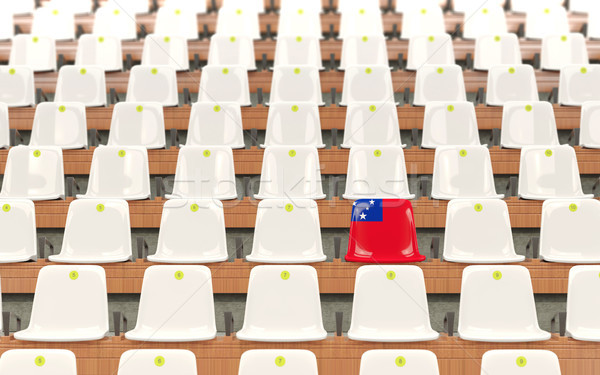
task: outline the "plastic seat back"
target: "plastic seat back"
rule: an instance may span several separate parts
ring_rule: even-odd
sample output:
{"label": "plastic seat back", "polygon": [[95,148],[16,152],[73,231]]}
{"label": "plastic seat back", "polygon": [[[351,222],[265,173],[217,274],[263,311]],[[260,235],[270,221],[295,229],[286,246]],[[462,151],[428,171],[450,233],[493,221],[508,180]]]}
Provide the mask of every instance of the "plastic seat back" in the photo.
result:
{"label": "plastic seat back", "polygon": [[383,200],[375,199],[362,199],[356,201],[353,205],[350,228],[350,239],[345,260],[351,262],[374,263],[401,263],[420,262],[426,259],[419,253],[412,205],[409,200],[387,199]]}
{"label": "plastic seat back", "polygon": [[148,160],[148,154],[146,148],[138,146],[103,146],[95,149],[93,155],[87,191],[85,195],[78,195],[78,198],[94,198],[135,200],[146,199],[150,197],[150,182]]}
{"label": "plastic seat back", "polygon": [[137,27],[135,19],[130,13],[124,12],[120,6],[108,3],[108,4],[97,9],[95,15],[93,29],[93,34],[99,36],[107,36],[116,38],[120,40],[137,40]]}
{"label": "plastic seat back", "polygon": [[262,147],[275,146],[284,146],[301,145],[314,146],[320,148],[324,148],[321,132],[321,124],[318,105],[314,103],[306,102],[293,103],[291,102],[278,102],[270,105],[268,114],[265,143]]}
{"label": "plastic seat back", "polygon": [[8,263],[25,262],[29,260],[37,260],[37,245],[36,228],[35,207],[33,202],[29,200],[12,200],[0,200],[0,205],[2,208],[2,213],[0,213],[0,235],[2,235],[3,243],[0,253],[0,263]]}
{"label": "plastic seat back", "polygon": [[453,262],[470,263],[500,263],[519,262],[525,260],[524,256],[517,255],[515,251],[508,208],[505,201],[498,199],[457,199],[449,202],[447,208],[443,255],[444,260]]}
{"label": "plastic seat back", "polygon": [[[155,254],[147,257],[150,262],[174,263],[205,263],[226,261],[228,257],[223,206],[220,201],[211,199],[186,200],[178,199],[172,199],[165,202],[163,209],[158,240],[157,250]],[[200,236],[202,237],[202,241],[195,241]]]}
{"label": "plastic seat back", "polygon": [[39,146],[33,147],[20,145],[9,150],[0,196],[2,198],[22,198],[34,200],[50,200],[64,198],[64,176],[62,150],[58,147],[50,146]]}
{"label": "plastic seat back", "polygon": [[[283,36],[286,37],[297,37],[297,36],[313,38],[322,38],[322,29],[320,15],[321,10],[312,8],[312,6],[303,2],[280,9],[279,14],[278,28],[277,35],[278,39]],[[288,2],[287,4],[292,4]]]}
{"label": "plastic seat back", "polygon": [[248,1],[244,0],[223,0],[222,8],[228,7],[232,7],[236,9],[242,8],[243,9],[249,9],[252,13],[263,14],[265,13],[264,1],[260,0],[252,0]]}
{"label": "plastic seat back", "polygon": [[0,372],[4,374],[17,374],[28,375],[32,374],[49,375],[77,375],[76,359],[74,353],[68,350],[56,349],[15,349],[4,352],[0,359]]}
{"label": "plastic seat back", "polygon": [[402,372],[408,375],[439,375],[439,369],[436,355],[432,352],[425,350],[397,350],[384,349],[380,350],[369,350],[362,354],[360,368],[360,375],[372,375],[393,374],[398,371],[398,367],[402,367]]}
{"label": "plastic seat back", "polygon": [[260,31],[258,12],[249,5],[243,6],[224,6],[219,9],[217,18],[216,33],[220,35],[231,35],[246,36],[256,40],[261,38]]}
{"label": "plastic seat back", "polygon": [[123,69],[123,64],[121,40],[115,37],[93,35],[91,34],[85,34],[80,36],[78,40],[77,51],[75,61],[76,65],[82,66],[91,65],[102,67],[106,71],[119,71]]}
{"label": "plastic seat back", "polygon": [[458,328],[458,334],[462,339],[472,341],[497,342],[519,342],[540,341],[550,339],[550,333],[541,330],[538,325],[536,309],[530,275],[528,269],[522,266],[512,265],[481,265],[466,267],[463,272],[460,300],[460,308]]}
{"label": "plastic seat back", "polygon": [[186,12],[190,12],[198,14],[203,14],[207,13],[207,6],[206,2],[191,0],[165,0],[163,6],[179,8]]}
{"label": "plastic seat back", "polygon": [[343,196],[346,199],[361,199],[366,198],[389,199],[413,199],[415,194],[410,194],[408,186],[408,181],[403,150],[401,146],[355,146],[351,148],[349,158],[345,192]]}
{"label": "plastic seat back", "polygon": [[177,106],[179,102],[176,70],[169,66],[155,66],[157,67],[137,65],[131,69],[126,98],[126,102],[156,102],[160,103],[164,106]]}
{"label": "plastic seat back", "polygon": [[264,349],[258,350],[248,350],[242,354],[238,375],[252,375],[256,374],[269,375],[278,375],[282,374],[289,375],[318,375],[317,358],[311,351],[294,349],[276,349],[272,350]]}
{"label": "plastic seat back", "polygon": [[[79,199],[70,203],[60,255],[49,255],[49,261],[68,263],[100,263],[123,262],[131,259],[132,255],[131,238],[131,229],[128,203],[123,200],[89,199]],[[89,241],[97,234],[99,229],[111,235],[97,237],[94,241]]]}
{"label": "plastic seat back", "polygon": [[319,158],[318,153],[316,148],[312,146],[270,146],[265,149],[263,160],[259,193],[254,196],[258,199],[275,198],[284,198],[288,199],[295,198],[324,199],[325,195],[322,189]]}
{"label": "plastic seat back", "polygon": [[320,70],[324,70],[322,63],[320,43],[318,37],[294,36],[280,36],[278,34],[275,51],[274,67],[285,66],[300,66],[304,65],[316,67]]}
{"label": "plastic seat back", "polygon": [[68,10],[72,12],[77,15],[86,14],[92,13],[92,0],[50,0],[47,6],[51,6],[61,10]]}
{"label": "plastic seat back", "polygon": [[600,86],[594,84],[600,77],[600,64],[594,64],[592,65],[568,65],[562,68],[560,72],[559,87],[559,95],[558,100],[561,105],[581,106],[588,101],[596,101],[600,100]]}
{"label": "plastic seat back", "polygon": [[404,11],[401,34],[401,39],[409,39],[414,36],[425,35],[438,35],[445,34],[445,26],[443,12],[439,5],[434,2],[427,2],[423,4],[420,2],[409,5]]}
{"label": "plastic seat back", "polygon": [[596,3],[594,1],[586,0],[572,0],[570,1],[569,2],[569,11],[577,13],[588,13],[598,8]]}
{"label": "plastic seat back", "polygon": [[39,104],[36,108],[33,124],[30,142],[30,146],[56,146],[66,149],[78,149],[87,147],[88,143],[87,136],[87,127],[85,106],[81,103],[67,103],[45,102]]}
{"label": "plastic seat back", "polygon": [[201,103],[199,102],[192,105],[186,144],[188,146],[206,146],[210,145],[229,146],[235,149],[245,148],[243,130],[241,109],[239,104],[231,102],[208,103]]}
{"label": "plastic seat back", "polygon": [[0,148],[9,148],[10,144],[9,116],[9,112],[8,108],[9,106],[5,103],[0,102]]}
{"label": "plastic seat back", "polygon": [[465,12],[465,17],[463,27],[463,38],[468,39],[475,39],[480,36],[505,34],[508,32],[506,18],[504,10],[502,6],[498,4],[492,4],[488,2],[484,5],[471,10],[472,11]]}
{"label": "plastic seat back", "polygon": [[413,104],[416,106],[423,106],[432,101],[466,101],[466,93],[463,75],[461,66],[456,65],[424,65],[417,70]]}
{"label": "plastic seat back", "polygon": [[525,199],[531,199],[542,200],[556,198],[590,198],[594,195],[587,195],[583,193],[581,185],[577,160],[574,149],[568,145],[558,145],[556,146],[531,146],[523,147],[521,151],[520,165],[518,186],[519,196]]}
{"label": "plastic seat back", "polygon": [[39,36],[48,37],[57,40],[71,40],[75,39],[75,17],[71,10],[65,9],[61,9],[51,6],[39,7],[34,11],[31,29],[31,34]]}
{"label": "plastic seat back", "polygon": [[238,36],[220,35],[216,34],[210,38],[210,45],[208,59],[208,65],[239,65],[244,66],[250,71],[254,71],[257,69],[255,61],[254,48],[254,44],[252,38],[247,36]]}
{"label": "plastic seat back", "polygon": [[86,107],[101,106],[105,106],[107,102],[105,75],[104,68],[97,66],[76,66],[72,65],[60,67],[56,88],[54,101],[59,102],[82,102]]}
{"label": "plastic seat back", "polygon": [[56,52],[56,47],[54,39],[47,37],[28,35],[30,34],[20,34],[13,37],[12,46],[9,59],[9,65],[24,65],[30,67],[34,72],[55,71],[57,67]]}
{"label": "plastic seat back", "polygon": [[199,38],[197,15],[194,12],[188,11],[184,8],[180,8],[176,6],[163,6],[158,9],[154,31],[155,34],[165,36],[177,36],[185,38],[189,40],[195,40]]}
{"label": "plastic seat back", "polygon": [[557,6],[562,6],[564,2],[563,0],[511,0],[510,6],[512,11],[520,13],[526,13],[530,10],[535,10],[544,9],[548,7],[548,6],[552,7]]}
{"label": "plastic seat back", "polygon": [[600,38],[600,7],[593,9],[589,11],[588,18],[588,30],[587,34],[588,38],[596,39]]}
{"label": "plastic seat back", "polygon": [[346,111],[346,115],[344,137],[341,147],[346,148],[350,148],[354,146],[379,145],[402,146],[399,128],[398,110],[394,102],[389,101],[384,103],[373,103],[373,104],[357,102],[349,104]]}
{"label": "plastic seat back", "polygon": [[596,229],[600,219],[600,204],[597,200],[579,199],[570,200],[560,199],[551,199],[545,201],[543,205],[540,235],[540,258],[550,262],[573,263],[600,263],[600,250],[597,245],[600,237]]}
{"label": "plastic seat back", "polygon": [[497,194],[495,188],[494,179],[490,155],[488,148],[484,146],[441,146],[436,149],[435,154],[431,197],[435,199],[443,199],[448,200],[460,198],[503,198],[503,194]]}
{"label": "plastic seat back", "polygon": [[55,265],[42,267],[38,275],[30,321],[27,329],[14,333],[15,339],[29,341],[68,342],[100,340],[106,336],[109,330],[108,303],[105,271],[102,267],[94,265]]}
{"label": "plastic seat back", "polygon": [[486,97],[486,104],[492,106],[501,106],[510,101],[538,101],[539,97],[534,69],[531,65],[514,65],[516,66],[499,65],[489,68],[488,75]]}
{"label": "plastic seat back", "polygon": [[558,357],[552,351],[542,350],[531,350],[520,349],[516,350],[491,350],[484,353],[481,365],[481,375],[497,375],[512,374],[535,375],[561,375],[561,372]]}
{"label": "plastic seat back", "polygon": [[250,275],[243,328],[236,335],[237,339],[251,341],[286,342],[316,341],[325,339],[327,333],[323,326],[319,289],[316,270],[312,266],[298,265],[270,265],[268,266],[257,266],[252,269]]}
{"label": "plastic seat back", "polygon": [[364,9],[375,10],[380,10],[380,3],[376,0],[339,0],[337,6],[337,13],[343,14],[347,12],[352,12],[356,10]]}
{"label": "plastic seat back", "polygon": [[585,37],[582,33],[571,33],[564,35],[550,35],[545,37],[542,42],[541,63],[541,68],[547,70],[560,70],[567,65],[578,64],[582,65],[589,64],[589,61]]}
{"label": "plastic seat back", "polygon": [[216,337],[216,327],[211,272],[208,267],[195,265],[160,265],[148,267],[144,274],[136,327],[125,334],[127,340],[146,341],[191,341],[210,340]]}
{"label": "plastic seat back", "polygon": [[2,1],[0,1],[1,6],[3,7],[4,11],[0,13],[0,40],[8,40],[12,39],[15,35],[14,19],[13,14],[10,10],[6,8]]}
{"label": "plastic seat back", "polygon": [[362,7],[342,12],[340,23],[339,38],[343,39],[349,36],[380,35],[384,34],[381,10],[379,8],[367,7]]}
{"label": "plastic seat back", "polygon": [[146,35],[143,48],[141,64],[150,66],[167,65],[178,71],[184,71],[189,70],[189,57],[187,40],[183,37],[179,36],[163,36],[155,34]]}
{"label": "plastic seat back", "polygon": [[122,8],[124,12],[133,15],[149,13],[149,3],[145,0],[127,0],[126,2],[115,0],[108,0],[106,4],[112,6],[116,4]]}
{"label": "plastic seat back", "polygon": [[446,34],[440,34],[438,35],[417,35],[410,38],[409,42],[407,62],[406,70],[417,70],[425,64],[446,65],[450,65],[455,63],[454,50],[453,43],[450,35]]}
{"label": "plastic seat back", "polygon": [[274,68],[269,103],[288,102],[308,102],[320,105],[324,105],[322,97],[319,73],[318,67],[312,66],[278,66]]}
{"label": "plastic seat back", "polygon": [[280,0],[280,12],[297,10],[301,9],[304,11],[313,11],[322,12],[323,10],[322,2],[319,0],[307,0],[302,2],[302,6],[298,8],[298,3],[294,0]]}
{"label": "plastic seat back", "polygon": [[479,135],[474,105],[470,102],[429,102],[425,107],[422,141],[421,147],[426,148],[435,148],[439,146],[454,145],[480,145]]}
{"label": "plastic seat back", "polygon": [[21,107],[34,106],[36,101],[35,98],[34,73],[31,68],[24,66],[0,66],[0,102],[5,103],[9,107]]}
{"label": "plastic seat back", "polygon": [[525,28],[525,37],[529,39],[542,39],[547,36],[556,34],[561,35],[565,35],[569,33],[569,23],[566,10],[563,6],[549,4],[549,5],[533,7],[527,10]]}
{"label": "plastic seat back", "polygon": [[165,125],[163,109],[161,103],[151,102],[122,102],[116,104],[113,111],[111,124],[108,141],[108,146],[141,146],[151,149],[158,149],[165,148],[166,143],[165,136]]}
{"label": "plastic seat back", "polygon": [[295,199],[291,200],[281,199],[269,199],[259,202],[253,240],[252,253],[247,257],[247,261],[265,263],[308,263],[325,261],[326,257],[323,252],[321,237],[320,224],[317,205],[315,201],[307,199]]}
{"label": "plastic seat back", "polygon": [[390,102],[394,103],[394,89],[390,70],[387,65],[373,66],[354,65],[346,67],[343,86],[341,105],[348,105],[352,103],[359,102],[383,103]]}
{"label": "plastic seat back", "polygon": [[235,102],[242,106],[251,106],[248,73],[246,67],[237,65],[238,66],[207,66],[203,67],[201,77],[198,98],[198,102],[210,102],[216,104],[223,102]]}
{"label": "plastic seat back", "polygon": [[182,375],[198,375],[195,354],[191,351],[179,349],[136,349],[127,351],[121,355],[117,375],[136,375],[140,374],[153,375],[175,374]]}
{"label": "plastic seat back", "polygon": [[600,326],[597,317],[600,312],[600,299],[598,299],[598,292],[600,289],[600,266],[596,265],[589,265],[587,266],[576,266],[571,268],[569,274],[569,279],[567,301],[566,335],[575,339],[585,341],[600,341]]}
{"label": "plastic seat back", "polygon": [[588,102],[584,102],[581,109],[580,134],[579,143],[582,147],[591,148],[600,148],[600,128],[595,125],[600,123],[600,101],[590,101]]}
{"label": "plastic seat back", "polygon": [[173,193],[166,198],[201,198],[221,200],[228,200],[237,198],[236,183],[233,159],[233,153],[231,148],[227,146],[185,146],[180,149],[177,163]]}
{"label": "plastic seat back", "polygon": [[476,39],[475,45],[474,70],[481,70],[485,71],[496,65],[518,65],[522,64],[521,52],[518,38],[516,34],[505,34],[501,35],[495,35],[481,36]]}
{"label": "plastic seat back", "polygon": [[35,11],[36,7],[35,0],[24,0],[20,1],[4,0],[0,0],[0,5],[6,12],[6,14],[14,14],[16,15],[31,14]]}
{"label": "plastic seat back", "polygon": [[372,35],[354,35],[344,38],[342,45],[342,52],[339,70],[344,70],[350,66],[356,65],[379,66],[384,66],[389,64],[387,48],[385,37],[380,34],[376,34]]}
{"label": "plastic seat back", "polygon": [[504,6],[505,4],[505,0],[484,0],[483,3],[477,0],[452,0],[452,8],[453,12],[457,13],[461,13],[470,14],[474,11],[484,6],[493,6],[497,5]]}
{"label": "plastic seat back", "polygon": [[382,266],[378,265],[360,266],[356,274],[351,323],[348,333],[348,337],[353,340],[384,342],[395,342],[428,341],[437,339],[440,335],[431,328],[423,271],[418,266],[394,265]]}
{"label": "plastic seat back", "polygon": [[536,145],[559,145],[557,128],[552,104],[545,102],[524,102],[516,101],[514,102],[505,102],[503,111],[501,139],[501,146],[507,148],[521,148],[525,146]]}

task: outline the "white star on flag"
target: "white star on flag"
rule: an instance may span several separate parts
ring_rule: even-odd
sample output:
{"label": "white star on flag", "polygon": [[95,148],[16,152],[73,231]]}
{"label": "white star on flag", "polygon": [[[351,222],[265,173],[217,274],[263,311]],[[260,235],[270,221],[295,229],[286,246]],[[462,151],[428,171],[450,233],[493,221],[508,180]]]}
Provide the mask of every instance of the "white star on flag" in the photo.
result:
{"label": "white star on flag", "polygon": [[357,201],[353,202],[353,206],[356,206],[357,202],[355,202]]}
{"label": "white star on flag", "polygon": [[369,201],[370,205],[374,205],[375,201],[374,203],[374,200],[371,200]]}
{"label": "white star on flag", "polygon": [[361,219],[364,220],[366,219],[366,215],[363,213],[361,213],[360,216]]}

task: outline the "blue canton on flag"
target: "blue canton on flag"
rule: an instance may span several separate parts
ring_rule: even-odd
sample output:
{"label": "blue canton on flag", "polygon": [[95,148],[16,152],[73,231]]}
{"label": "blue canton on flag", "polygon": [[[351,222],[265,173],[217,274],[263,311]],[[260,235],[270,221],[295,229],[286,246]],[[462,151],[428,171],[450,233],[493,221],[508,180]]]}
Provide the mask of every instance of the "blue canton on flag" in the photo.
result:
{"label": "blue canton on flag", "polygon": [[353,207],[351,221],[358,222],[379,222],[383,221],[383,207],[381,199],[362,199],[354,202]]}

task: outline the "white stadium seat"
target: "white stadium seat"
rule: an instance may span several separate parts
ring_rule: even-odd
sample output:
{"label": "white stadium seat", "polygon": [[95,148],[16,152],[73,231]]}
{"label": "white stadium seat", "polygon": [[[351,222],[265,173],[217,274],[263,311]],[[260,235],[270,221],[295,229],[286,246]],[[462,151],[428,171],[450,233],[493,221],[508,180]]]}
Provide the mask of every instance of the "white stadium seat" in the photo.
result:
{"label": "white stadium seat", "polygon": [[14,20],[13,13],[9,11],[3,3],[4,1],[0,0],[0,6],[3,6],[4,11],[0,13],[0,40],[10,40],[14,37],[15,33]]}
{"label": "white stadium seat", "polygon": [[600,342],[600,326],[598,323],[597,317],[600,312],[600,304],[597,297],[600,289],[600,267],[597,265],[590,265],[586,266],[575,266],[570,269],[567,300],[566,335],[577,340],[585,341]]}
{"label": "white stadium seat", "polygon": [[589,64],[589,61],[585,36],[580,33],[571,33],[564,35],[550,35],[545,37],[542,41],[541,64],[541,68],[547,70],[559,70],[568,65],[578,64],[581,65]]}
{"label": "white stadium seat", "polygon": [[274,68],[271,88],[269,100],[269,104],[281,102],[310,102],[321,106],[325,104],[322,97],[319,73],[319,68],[314,66],[278,66]]}
{"label": "white stadium seat", "polygon": [[220,102],[217,104],[207,102],[203,103],[198,102],[192,105],[188,129],[186,146],[207,146],[211,145],[228,146],[234,149],[245,148],[243,130],[241,109],[239,104],[234,102]]}
{"label": "white stadium seat", "polygon": [[34,35],[52,38],[56,40],[71,40],[75,39],[75,19],[74,14],[72,11],[64,9],[59,9],[49,6],[45,7],[39,7],[34,12],[31,30],[31,34]]}
{"label": "white stadium seat", "polygon": [[[526,267],[514,265],[480,265],[466,267],[463,272],[461,289],[458,334],[460,338],[469,341],[492,342],[523,342],[544,341],[551,339],[551,334],[540,329],[538,323],[532,285],[529,272]],[[497,374],[505,374],[505,371]]]}
{"label": "white stadium seat", "polygon": [[596,64],[590,65],[568,65],[562,68],[560,72],[559,87],[559,95],[558,100],[561,105],[576,106],[580,106],[589,101],[596,101],[600,100],[600,85],[593,84],[600,79],[600,65]]}
{"label": "white stadium seat", "polygon": [[582,147],[595,149],[600,148],[600,128],[596,124],[600,123],[600,101],[591,101],[587,102],[584,102],[581,109],[580,134],[579,143]]}
{"label": "white stadium seat", "polygon": [[549,262],[572,263],[600,263],[600,247],[598,246],[599,234],[596,229],[600,221],[600,202],[592,199],[575,199],[571,200],[561,199],[551,199],[545,201],[542,207],[542,213],[540,235],[540,258]]}
{"label": "white stadium seat", "polygon": [[561,375],[559,361],[557,355],[551,351],[545,350],[533,350],[520,349],[516,350],[491,350],[484,353],[481,365],[481,375],[498,375],[511,374],[534,375]]}
{"label": "white stadium seat", "polygon": [[105,75],[104,68],[97,66],[78,66],[71,65],[60,67],[54,100],[57,102],[81,102],[87,107],[92,107],[105,106],[107,102]]}
{"label": "white stadium seat", "polygon": [[357,35],[345,37],[342,43],[342,51],[339,69],[344,70],[349,66],[358,65],[377,66],[389,64],[386,40],[384,35],[378,34],[372,35]]}
{"label": "white stadium seat", "polygon": [[521,50],[518,38],[516,34],[505,34],[501,35],[491,35],[478,37],[475,42],[474,69],[486,71],[496,65],[518,65],[522,64]]}
{"label": "white stadium seat", "polygon": [[339,34],[339,39],[344,39],[349,36],[380,35],[384,34],[381,10],[377,8],[367,7],[362,7],[342,12],[341,16]]}
{"label": "white stadium seat", "polygon": [[189,40],[195,40],[199,38],[197,16],[195,12],[188,11],[184,8],[180,8],[175,6],[164,6],[159,8],[156,14],[156,19],[154,31],[155,34],[165,36],[177,36],[185,38]]}
{"label": "white stadium seat", "polygon": [[[123,200],[95,199],[86,199],[82,200],[75,200],[70,203],[65,226],[65,231],[60,254],[51,255],[47,258],[52,262],[69,263],[111,263],[129,261],[132,257],[132,249],[130,216],[128,203]],[[99,230],[111,235],[97,236]]]}
{"label": "white stadium seat", "polygon": [[480,145],[478,128],[474,105],[470,102],[428,102],[425,107],[425,111],[423,127],[422,143],[421,147],[426,148],[437,148],[438,146],[455,145]]}
{"label": "white stadium seat", "polygon": [[381,349],[379,350],[368,350],[362,354],[360,368],[360,375],[385,375],[397,373],[401,373],[404,375],[440,375],[439,370],[437,357],[433,352],[425,350],[403,349]]}
{"label": "white stadium seat", "polygon": [[282,374],[289,375],[318,375],[317,358],[311,351],[294,349],[259,349],[257,350],[249,350],[243,353],[241,357],[238,375],[253,375],[257,374],[266,375],[278,375]]}
{"label": "white stadium seat", "polygon": [[99,36],[91,34],[84,34],[79,37],[78,41],[75,61],[75,65],[84,66],[97,66],[101,67],[106,71],[121,71],[123,67],[121,40],[115,37],[103,36]]}
{"label": "white stadium seat", "polygon": [[432,101],[466,101],[466,92],[462,70],[461,66],[455,65],[425,65],[417,69],[413,104],[416,106],[423,106]]}
{"label": "white stadium seat", "polygon": [[150,375],[164,375],[168,374],[187,375],[197,375],[198,373],[196,362],[196,357],[193,352],[188,350],[176,349],[135,349],[124,352],[121,356],[117,375],[137,375],[141,374]]}
{"label": "white stadium seat", "polygon": [[489,68],[488,75],[486,95],[486,104],[492,106],[501,106],[510,101],[538,101],[539,97],[535,73],[533,67],[529,65],[524,64],[511,66],[505,65],[497,65]]}
{"label": "white stadium seat", "polygon": [[478,7],[469,12],[465,12],[465,15],[463,27],[463,39],[475,39],[481,36],[505,34],[508,32],[506,18],[504,10],[502,6],[498,4],[490,4],[489,2]]}
{"label": "white stadium seat", "polygon": [[436,340],[440,334],[431,328],[423,271],[418,266],[404,265],[370,265],[360,267],[356,274],[351,323],[347,336],[352,340],[380,342],[402,342],[429,341]]}
{"label": "white stadium seat", "polygon": [[549,6],[551,7],[564,5],[564,0],[511,0],[511,11],[519,13],[525,13],[531,10],[545,9]]}
{"label": "white stadium seat", "polygon": [[270,265],[253,267],[250,274],[243,328],[235,334],[238,340],[250,341],[279,342],[293,342],[316,341],[326,339],[327,333],[323,327],[319,289],[316,270],[312,267],[303,265]]}
{"label": "white stadium seat", "polygon": [[86,195],[77,195],[77,198],[92,198],[115,199],[138,200],[146,199],[150,197],[150,182],[148,160],[148,154],[145,147],[135,146],[102,146],[95,149],[93,155],[87,190]]}
{"label": "white stadium seat", "polygon": [[367,102],[380,104],[389,102],[394,103],[394,88],[392,82],[392,76],[389,67],[385,65],[371,66],[357,65],[347,66],[345,71],[344,78],[341,105],[343,106],[358,102]]}
{"label": "white stadium seat", "polygon": [[63,199],[65,194],[62,150],[58,147],[52,146],[47,146],[33,147],[20,145],[9,150],[0,194],[0,198],[7,199],[21,198],[35,200],[46,200]]}
{"label": "white stadium seat", "polygon": [[26,107],[35,105],[35,97],[34,74],[33,70],[31,68],[24,66],[0,66],[0,102],[5,103],[9,107]]}
{"label": "white stadium seat", "polygon": [[8,106],[6,103],[0,102],[0,148],[9,148],[10,146],[9,113]]}
{"label": "white stadium seat", "polygon": [[18,1],[10,0],[0,0],[0,8],[5,9],[7,14],[23,15],[24,14],[31,14],[35,11],[36,7],[35,0],[22,0]]}
{"label": "white stadium seat", "polygon": [[504,104],[502,122],[502,129],[500,142],[502,147],[507,148],[521,148],[525,146],[538,145],[559,145],[558,133],[552,104],[548,102],[534,102],[511,101]]}
{"label": "white stadium seat", "polygon": [[321,148],[325,147],[322,138],[320,115],[318,104],[307,102],[280,102],[269,105],[265,142],[261,147],[278,146],[305,145]]}
{"label": "white stadium seat", "polygon": [[[0,251],[0,263],[10,263],[25,262],[31,260],[37,260],[37,245],[36,228],[35,207],[33,202],[29,200],[9,199],[11,200],[0,200],[0,206],[3,210],[0,214],[0,230],[3,240],[3,245]],[[2,328],[0,323],[0,329]]]}
{"label": "white stadium seat", "polygon": [[325,261],[327,257],[323,254],[318,207],[315,201],[308,199],[295,199],[291,200],[281,199],[267,199],[260,202],[258,207],[251,254],[246,257],[249,262],[270,263],[309,263]]}
{"label": "white stadium seat", "polygon": [[[309,4],[308,8],[304,1],[295,4],[295,7],[282,7],[279,12],[279,17],[277,35],[278,39],[281,37],[295,37],[322,38],[322,29],[320,15],[320,10],[311,8]],[[287,4],[291,4],[289,1]]]}
{"label": "white stadium seat", "polygon": [[87,14],[92,13],[92,0],[50,0],[47,6],[53,7],[57,9],[70,11],[77,15],[83,14]]}
{"label": "white stadium seat", "polygon": [[320,70],[324,70],[322,62],[320,43],[318,37],[294,36],[279,36],[278,34],[275,51],[274,67],[283,66],[299,66],[304,65],[317,67]]}
{"label": "white stadium seat", "polygon": [[129,102],[156,102],[160,103],[164,106],[177,106],[179,102],[176,70],[169,66],[147,66],[137,65],[132,68],[130,72],[126,101]]}
{"label": "white stadium seat", "polygon": [[464,263],[501,263],[520,262],[525,260],[525,256],[517,255],[515,251],[508,208],[505,201],[498,199],[456,199],[449,202],[447,208],[443,255],[445,261]]}
{"label": "white stadium seat", "polygon": [[443,65],[450,65],[455,63],[454,48],[451,36],[447,34],[441,34],[437,35],[415,35],[409,39],[408,53],[406,70],[417,70],[426,64]]}
{"label": "white stadium seat", "polygon": [[116,104],[113,109],[112,118],[107,146],[141,146],[151,149],[158,149],[165,148],[166,143],[165,136],[165,125],[163,107],[160,103],[154,102],[122,102]]}
{"label": "white stadium seat", "polygon": [[29,327],[14,334],[15,340],[50,342],[68,342],[91,341],[99,340],[107,336],[109,331],[108,302],[105,271],[102,267],[94,265],[54,265],[42,267],[38,275]]}
{"label": "white stadium seat", "polygon": [[186,71],[190,69],[189,62],[188,42],[184,37],[178,36],[163,36],[155,34],[148,34],[144,40],[141,64],[151,66],[166,65],[170,66],[177,71]]}
{"label": "white stadium seat", "polygon": [[109,4],[99,8],[95,11],[93,30],[92,34],[96,36],[113,37],[122,40],[137,40],[137,26],[135,17],[123,11],[120,5],[113,4]]}
{"label": "white stadium seat", "polygon": [[484,146],[443,146],[436,148],[435,155],[431,197],[435,199],[443,199],[448,200],[462,198],[471,198],[475,199],[486,198],[503,198],[504,194],[497,194],[495,187],[490,154],[488,148]]}
{"label": "white stadium seat", "polygon": [[217,19],[216,33],[220,35],[235,35],[246,36],[256,40],[261,38],[258,13],[256,10],[248,9],[250,6],[243,6],[239,7],[231,6],[224,6],[219,9]]}
{"label": "white stadium seat", "polygon": [[353,200],[370,198],[379,199],[413,199],[416,195],[409,193],[408,181],[403,150],[401,146],[353,146],[350,151],[344,198]]}
{"label": "white stadium seat", "polygon": [[242,106],[251,106],[248,73],[246,67],[237,65],[239,66],[206,66],[202,68],[198,98],[198,102],[209,102],[216,106],[221,102],[235,102]]}
{"label": "white stadium seat", "polygon": [[403,146],[401,140],[399,127],[398,111],[395,102],[389,102],[372,104],[361,102],[357,102],[347,105],[344,134],[343,142],[340,146],[343,148],[350,148],[354,146],[373,145],[394,146]]}
{"label": "white stadium seat", "polygon": [[9,59],[9,65],[24,65],[30,68],[35,72],[56,71],[57,65],[56,44],[53,38],[25,34],[20,34],[13,37],[12,46]]}
{"label": "white stadium seat", "polygon": [[227,146],[185,146],[180,149],[178,156],[173,193],[166,196],[167,199],[178,198],[210,199],[221,200],[229,200],[237,198],[236,184],[233,159],[233,153],[231,147]]}
{"label": "white stadium seat", "polygon": [[63,149],[79,149],[88,147],[86,113],[85,107],[82,103],[76,102],[69,103],[45,102],[40,104],[36,107],[29,146],[57,146]]}
{"label": "white stadium seat", "polygon": [[186,11],[198,14],[203,14],[207,13],[207,3],[202,1],[190,0],[164,0],[163,6],[180,8]]}
{"label": "white stadium seat", "polygon": [[0,373],[7,374],[15,374],[28,375],[32,374],[47,375],[77,375],[76,358],[72,351],[61,349],[15,349],[4,352],[0,358]]}
{"label": "white stadium seat", "polygon": [[246,67],[249,71],[253,71],[257,70],[255,58],[253,38],[246,36],[222,35],[216,34],[211,37],[208,58],[208,65],[241,65]]}
{"label": "white stadium seat", "polygon": [[583,194],[575,149],[567,145],[555,146],[531,146],[523,147],[521,151],[518,190],[519,197],[526,199],[541,200],[556,198],[570,199],[581,198],[592,198],[593,194]]}
{"label": "white stadium seat", "polygon": [[132,330],[125,333],[125,339],[136,341],[163,342],[182,342],[210,340],[216,337],[217,332],[215,318],[211,270],[205,266],[191,265],[161,265],[148,267],[145,272],[142,287],[136,327]]}
{"label": "white stadium seat", "polygon": [[149,12],[149,2],[145,0],[125,0],[127,1],[119,0],[108,0],[106,5],[117,5],[126,13],[133,17],[134,17],[138,14],[144,14]]}
{"label": "white stadium seat", "polygon": [[403,18],[401,34],[401,39],[409,39],[414,36],[425,35],[440,35],[445,33],[445,26],[443,12],[439,5],[434,2],[420,2],[409,5],[403,12]]}
{"label": "white stadium seat", "polygon": [[542,39],[549,35],[565,35],[569,33],[569,24],[566,10],[563,6],[546,5],[545,6],[533,7],[527,10],[525,28],[525,37],[529,39]]}
{"label": "white stadium seat", "polygon": [[[157,252],[147,257],[150,262],[165,263],[209,263],[226,261],[228,257],[223,206],[220,201],[212,199],[187,200],[183,199],[171,199],[164,203],[158,239]],[[203,241],[196,241],[200,236]]]}
{"label": "white stadium seat", "polygon": [[322,188],[319,158],[317,148],[310,146],[270,146],[264,151],[259,193],[255,195],[256,199],[278,198],[289,199],[305,198],[314,199],[325,199]]}

